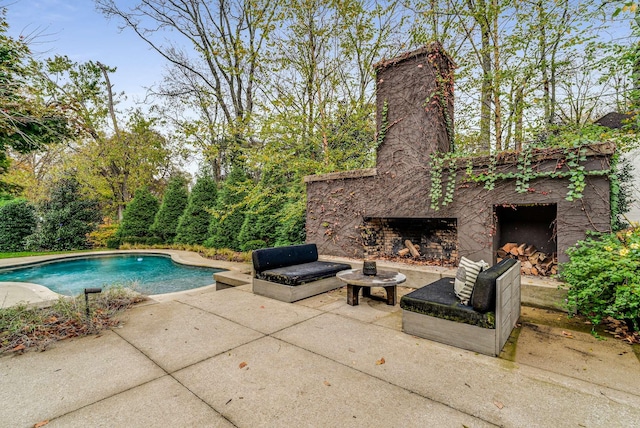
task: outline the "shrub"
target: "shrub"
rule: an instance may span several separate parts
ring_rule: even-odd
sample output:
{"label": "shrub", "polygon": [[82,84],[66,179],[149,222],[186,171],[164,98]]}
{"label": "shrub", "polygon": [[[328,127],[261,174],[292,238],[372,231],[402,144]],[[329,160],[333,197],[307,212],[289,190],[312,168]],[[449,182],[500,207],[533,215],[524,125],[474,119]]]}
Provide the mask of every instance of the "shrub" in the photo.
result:
{"label": "shrub", "polygon": [[49,192],[48,199],[40,207],[42,220],[39,229],[29,240],[30,249],[63,250],[85,249],[91,247],[87,235],[94,230],[101,217],[99,205],[97,201],[87,198],[81,194],[80,186],[75,178],[68,176],[53,184]]}
{"label": "shrub", "polygon": [[131,242],[127,240],[139,237],[148,237],[152,236],[151,227],[153,223],[159,207],[157,200],[146,187],[136,191],[134,198],[127,206],[123,214],[123,219],[117,234],[124,242]]}
{"label": "shrub", "polygon": [[248,241],[241,245],[242,251],[251,251],[259,249],[268,247],[267,243],[265,241],[261,240],[250,240],[252,241]]}
{"label": "shrub", "polygon": [[247,178],[243,169],[239,166],[234,166],[231,172],[223,184],[218,199],[215,212],[216,216],[212,219],[209,230],[209,237],[204,243],[205,246],[216,248],[228,248],[234,250],[240,250],[238,235],[244,222],[245,212],[244,199],[246,195],[245,188]]}
{"label": "shrub", "polygon": [[114,236],[114,237],[107,239],[106,243],[106,247],[110,249],[119,249],[119,248],[121,244],[121,240],[117,237]]}
{"label": "shrub", "polygon": [[615,233],[591,236],[579,243],[567,252],[571,260],[564,264],[561,271],[562,278],[568,283],[568,306],[586,317],[594,324],[598,324],[606,317],[611,317],[617,320],[626,321],[629,327],[637,331],[640,327],[640,227],[636,227]]}
{"label": "shrub", "polygon": [[195,245],[199,245],[203,243],[207,237],[209,227],[211,222],[212,216],[209,210],[215,207],[217,198],[217,185],[211,176],[207,175],[201,175],[197,180],[188,199],[187,206],[178,222],[176,236],[173,242]]}
{"label": "shrub", "polygon": [[297,201],[291,202],[284,206],[282,210],[282,214],[280,223],[277,229],[277,238],[275,246],[281,246],[304,243],[306,238],[306,231],[305,227],[306,221],[306,208],[304,199],[302,199]]}
{"label": "shrub", "polygon": [[25,239],[35,231],[37,221],[35,207],[25,200],[14,200],[1,206],[0,207],[0,251],[14,252],[26,250],[26,243]]}
{"label": "shrub", "polygon": [[119,244],[119,240],[115,236],[118,229],[118,225],[107,220],[102,224],[98,225],[96,230],[92,231],[88,236],[89,242],[93,248],[101,248],[105,247],[110,248],[118,248],[118,246],[110,246],[109,242],[115,239]]}
{"label": "shrub", "polygon": [[161,238],[160,243],[172,243],[175,237],[179,219],[183,213],[187,204],[188,196],[186,181],[181,176],[170,180],[159,209],[155,217],[154,222],[151,227],[151,232]]}

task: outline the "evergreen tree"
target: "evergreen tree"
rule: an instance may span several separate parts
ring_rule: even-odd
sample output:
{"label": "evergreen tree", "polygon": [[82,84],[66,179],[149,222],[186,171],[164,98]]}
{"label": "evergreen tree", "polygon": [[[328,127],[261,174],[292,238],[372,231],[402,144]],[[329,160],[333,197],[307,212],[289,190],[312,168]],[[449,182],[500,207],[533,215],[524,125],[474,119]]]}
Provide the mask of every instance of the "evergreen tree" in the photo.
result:
{"label": "evergreen tree", "polygon": [[25,239],[35,231],[37,222],[35,207],[26,200],[17,199],[0,206],[0,251],[14,252],[26,250],[26,244]]}
{"label": "evergreen tree", "polygon": [[159,204],[156,198],[150,192],[148,188],[144,187],[135,192],[134,198],[126,207],[123,214],[123,220],[116,235],[124,242],[136,242],[142,240],[146,241],[149,237],[152,237],[151,226],[154,222],[155,216],[159,208]]}
{"label": "evergreen tree", "polygon": [[175,242],[196,245],[202,244],[207,238],[212,216],[209,210],[213,209],[216,205],[217,195],[217,186],[211,175],[205,174],[198,177],[196,182],[189,197],[187,206],[178,223],[177,232]]}
{"label": "evergreen tree", "polygon": [[83,196],[80,190],[80,185],[75,178],[68,176],[53,184],[49,197],[42,205],[40,209],[42,219],[39,230],[31,237],[28,246],[34,249],[59,250],[69,250],[91,248],[87,235],[95,229],[101,218],[100,208],[98,202]]}
{"label": "evergreen tree", "polygon": [[209,238],[205,241],[204,245],[209,247],[218,248],[228,248],[236,251],[241,250],[239,243],[238,236],[244,222],[245,214],[245,207],[244,202],[246,194],[245,188],[247,177],[243,168],[235,164],[230,173],[224,182],[220,191],[214,217],[211,222],[209,230]]}
{"label": "evergreen tree", "polygon": [[261,179],[257,186],[253,189],[248,199],[251,201],[248,206],[245,218],[238,236],[240,250],[247,251],[261,248],[274,246],[277,239],[277,230],[281,220],[282,209],[286,202],[286,187],[282,175],[276,173],[272,170],[263,172]]}
{"label": "evergreen tree", "polygon": [[187,204],[188,198],[188,192],[185,179],[181,177],[171,178],[161,204],[151,228],[151,232],[162,239],[163,243],[173,243],[176,234],[179,219],[183,213]]}
{"label": "evergreen tree", "polygon": [[282,208],[280,220],[277,230],[277,238],[274,246],[283,246],[304,243],[306,238],[306,202],[303,198],[298,200],[294,200],[288,203]]}

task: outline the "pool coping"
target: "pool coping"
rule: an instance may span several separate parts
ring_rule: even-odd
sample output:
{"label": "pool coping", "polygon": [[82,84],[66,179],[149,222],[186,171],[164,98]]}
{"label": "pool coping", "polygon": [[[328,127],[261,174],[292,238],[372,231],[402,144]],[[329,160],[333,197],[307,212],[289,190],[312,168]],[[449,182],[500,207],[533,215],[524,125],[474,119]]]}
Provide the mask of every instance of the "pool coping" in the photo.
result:
{"label": "pool coping", "polygon": [[[240,272],[251,272],[251,264],[218,260],[208,259],[195,252],[183,250],[161,249],[136,249],[134,250],[109,250],[90,252],[34,256],[0,259],[0,269],[15,267],[21,268],[65,260],[70,260],[112,255],[133,254],[141,254],[170,256],[173,262],[185,265],[205,267]],[[22,303],[30,305],[44,306],[62,297],[69,297],[54,292],[44,286],[35,283],[15,282],[0,282],[0,308],[10,307]],[[215,279],[212,279],[212,284],[188,290],[162,294],[148,295],[149,299],[166,301],[172,300],[195,290],[202,291],[216,287]]]}

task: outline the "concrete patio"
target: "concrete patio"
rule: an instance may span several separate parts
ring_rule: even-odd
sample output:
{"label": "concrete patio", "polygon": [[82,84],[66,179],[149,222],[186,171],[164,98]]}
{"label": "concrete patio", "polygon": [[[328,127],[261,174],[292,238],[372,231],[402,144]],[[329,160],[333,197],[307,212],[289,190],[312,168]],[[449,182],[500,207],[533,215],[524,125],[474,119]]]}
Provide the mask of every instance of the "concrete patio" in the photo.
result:
{"label": "concrete patio", "polygon": [[[95,336],[58,342],[45,351],[0,357],[0,427],[30,427],[47,420],[47,427],[126,426],[130,427],[255,426],[401,427],[530,426],[621,427],[640,426],[640,363],[631,346],[615,340],[598,341],[587,333],[550,326],[565,316],[541,309],[523,308],[523,325],[517,329],[501,358],[492,358],[407,335],[401,331],[401,310],[376,299],[362,299],[359,306],[347,306],[345,288],[290,304],[254,295],[249,284],[218,291],[210,289],[181,293],[161,302],[152,300],[127,311],[122,327]],[[403,286],[399,294],[411,290]]]}

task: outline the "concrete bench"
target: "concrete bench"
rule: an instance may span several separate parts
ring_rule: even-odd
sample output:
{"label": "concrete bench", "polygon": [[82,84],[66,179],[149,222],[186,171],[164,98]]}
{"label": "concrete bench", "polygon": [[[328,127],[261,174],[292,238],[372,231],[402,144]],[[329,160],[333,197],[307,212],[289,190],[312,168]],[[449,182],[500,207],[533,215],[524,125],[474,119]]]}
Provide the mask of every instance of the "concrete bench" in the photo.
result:
{"label": "concrete bench", "polygon": [[520,315],[520,262],[512,259],[506,259],[479,274],[475,283],[469,305],[463,305],[454,293],[454,278],[444,278],[414,291],[402,297],[400,303],[403,314],[403,331],[409,334],[492,356],[498,355],[506,342]]}
{"label": "concrete bench", "polygon": [[254,293],[286,302],[291,302],[299,300],[341,287],[343,283],[336,277],[336,273],[351,268],[348,264],[332,262],[319,261],[317,248],[315,244],[298,245],[261,249],[252,252],[253,270],[252,288]]}

